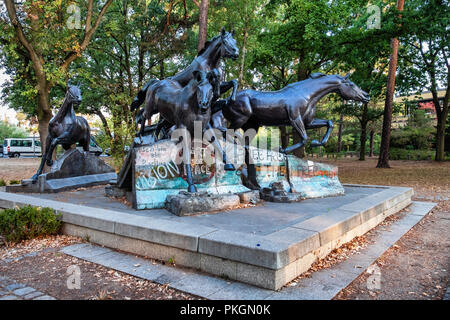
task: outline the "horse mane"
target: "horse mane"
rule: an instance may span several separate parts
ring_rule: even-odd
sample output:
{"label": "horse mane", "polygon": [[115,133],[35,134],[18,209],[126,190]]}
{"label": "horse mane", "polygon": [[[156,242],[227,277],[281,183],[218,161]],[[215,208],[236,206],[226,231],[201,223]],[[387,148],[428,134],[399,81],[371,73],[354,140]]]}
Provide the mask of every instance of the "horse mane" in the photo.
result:
{"label": "horse mane", "polygon": [[202,55],[211,44],[220,37],[222,36],[220,35],[218,35],[207,41],[206,42],[203,48],[203,49],[200,50],[197,55],[198,56]]}

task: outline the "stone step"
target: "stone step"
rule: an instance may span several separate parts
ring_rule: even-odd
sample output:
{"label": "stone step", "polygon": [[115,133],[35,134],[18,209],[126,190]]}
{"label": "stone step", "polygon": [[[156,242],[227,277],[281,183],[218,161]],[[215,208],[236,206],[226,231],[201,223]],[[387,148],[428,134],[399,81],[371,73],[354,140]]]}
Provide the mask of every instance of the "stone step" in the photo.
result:
{"label": "stone step", "polygon": [[422,219],[434,207],[436,203],[424,202],[413,202],[408,213],[402,218],[394,222],[382,230],[375,236],[374,243],[342,262],[329,268],[313,273],[311,277],[300,280],[296,286],[285,287],[278,291],[267,290],[250,285],[217,277],[190,269],[185,269],[164,265],[145,259],[98,246],[89,244],[79,244],[66,247],[61,249],[63,253],[141,278],[161,284],[167,284],[171,287],[197,296],[209,299],[258,300],[265,299],[272,300],[330,300],[374,263],[379,257]]}

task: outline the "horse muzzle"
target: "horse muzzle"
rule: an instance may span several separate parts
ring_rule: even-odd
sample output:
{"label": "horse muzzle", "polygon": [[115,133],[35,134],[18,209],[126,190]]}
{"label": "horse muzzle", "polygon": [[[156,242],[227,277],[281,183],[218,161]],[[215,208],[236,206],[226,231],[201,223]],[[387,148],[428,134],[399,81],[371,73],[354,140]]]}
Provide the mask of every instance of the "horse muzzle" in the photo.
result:
{"label": "horse muzzle", "polygon": [[203,104],[203,103],[199,105],[199,108],[202,114],[206,114],[208,112],[209,108],[209,104]]}
{"label": "horse muzzle", "polygon": [[371,99],[369,94],[365,93],[364,93],[361,98],[361,101],[366,104],[369,102],[370,102]]}

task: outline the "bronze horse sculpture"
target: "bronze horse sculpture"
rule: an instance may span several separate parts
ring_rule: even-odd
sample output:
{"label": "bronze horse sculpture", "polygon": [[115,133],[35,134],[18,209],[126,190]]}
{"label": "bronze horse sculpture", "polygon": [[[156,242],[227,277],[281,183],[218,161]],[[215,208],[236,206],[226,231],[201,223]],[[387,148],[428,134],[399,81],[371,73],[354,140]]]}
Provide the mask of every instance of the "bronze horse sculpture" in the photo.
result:
{"label": "bronze horse sculpture", "polygon": [[[330,93],[336,93],[346,100],[353,100],[365,103],[370,102],[370,96],[349,80],[350,73],[344,77],[337,75],[326,75],[317,73],[311,75],[309,79],[291,84],[278,91],[270,92],[261,92],[253,90],[245,90],[238,93],[235,101],[229,101],[223,106],[222,111],[225,117],[230,123],[230,129],[254,129],[256,133],[260,126],[292,126],[302,139],[297,143],[284,149],[280,148],[280,152],[286,154],[304,146],[308,140],[307,129],[313,129],[327,127],[327,132],[321,141],[313,140],[310,146],[315,147],[326,145],[333,128],[333,122],[329,120],[315,119],[316,105],[319,100]],[[249,163],[248,145],[246,142],[246,161],[249,179],[253,189],[260,189],[256,180],[256,172],[255,165]]]}
{"label": "bronze horse sculpture", "polygon": [[[203,132],[210,129],[211,109],[211,104],[213,97],[213,87],[210,81],[212,74],[197,70],[193,72],[193,77],[187,85],[183,87],[177,82],[169,78],[155,83],[148,88],[143,117],[150,118],[158,112],[166,124],[173,124],[176,129],[185,129],[193,138],[195,122],[200,122],[202,126]],[[188,192],[197,192],[196,187],[193,182],[190,159],[191,159],[191,146],[186,143],[191,139],[186,139],[183,157],[188,185]],[[223,159],[226,164],[226,157],[218,141],[213,135],[211,141],[216,149],[223,155]],[[232,165],[225,164],[225,170],[235,170]],[[183,135],[183,141],[187,136]]]}
{"label": "bronze horse sculpture", "polygon": [[[177,83],[182,87],[186,86],[192,79],[194,71],[200,71],[209,72],[215,70],[215,76],[222,73],[220,66],[220,62],[222,58],[226,58],[237,59],[239,55],[239,50],[234,37],[234,31],[230,33],[226,31],[222,27],[221,34],[206,42],[205,46],[198,54],[191,64],[185,69],[174,76],[167,78],[167,79]],[[141,89],[131,105],[131,111],[138,109],[144,102],[147,96],[147,92],[151,86],[157,84],[163,80],[152,79]],[[218,92],[219,95],[224,93],[230,89],[233,88],[231,99],[234,100],[237,92],[237,80],[231,80],[233,81],[224,82],[217,84],[217,88],[213,89],[215,96]],[[143,135],[146,118],[139,116],[139,122],[141,126],[140,134]]]}
{"label": "bronze horse sculpture", "polygon": [[43,154],[40,166],[37,172],[32,178],[35,183],[43,171],[45,163],[51,167],[53,163],[52,156],[55,149],[59,143],[65,150],[69,150],[73,144],[79,143],[85,152],[89,151],[90,137],[90,129],[86,119],[75,115],[74,106],[80,105],[82,101],[81,92],[79,85],[72,85],[69,83],[69,87],[62,105],[55,116],[49,121],[48,134],[45,146],[45,153]]}

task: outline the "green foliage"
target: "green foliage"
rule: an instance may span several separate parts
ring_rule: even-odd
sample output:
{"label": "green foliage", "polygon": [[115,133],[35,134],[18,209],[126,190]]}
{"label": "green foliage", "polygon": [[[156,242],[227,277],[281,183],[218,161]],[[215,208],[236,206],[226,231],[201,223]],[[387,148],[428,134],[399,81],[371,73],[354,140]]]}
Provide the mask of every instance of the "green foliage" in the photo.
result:
{"label": "green foliage", "polygon": [[0,179],[0,187],[3,187],[7,185],[6,181],[4,179]]}
{"label": "green foliage", "polygon": [[7,209],[0,212],[0,234],[9,242],[18,242],[44,236],[57,234],[60,230],[61,226],[60,215],[56,215],[52,209],[48,208],[37,208],[28,206],[20,209]]}
{"label": "green foliage", "polygon": [[435,130],[430,119],[425,114],[424,110],[415,110],[410,116],[409,121],[407,126],[391,131],[391,140],[390,145],[395,148],[400,148],[408,150],[427,149],[431,149],[432,144],[434,139],[434,134]]}
{"label": "green foliage", "polygon": [[393,160],[432,160],[434,159],[434,155],[433,151],[429,150],[411,150],[396,148],[390,148],[390,159]]}
{"label": "green foliage", "polygon": [[9,185],[17,185],[21,184],[21,181],[17,180],[10,180],[9,183]]}
{"label": "green foliage", "polygon": [[0,122],[0,144],[3,144],[4,139],[7,138],[25,138],[29,136],[29,133],[23,129],[19,127],[9,124],[5,122]]}

